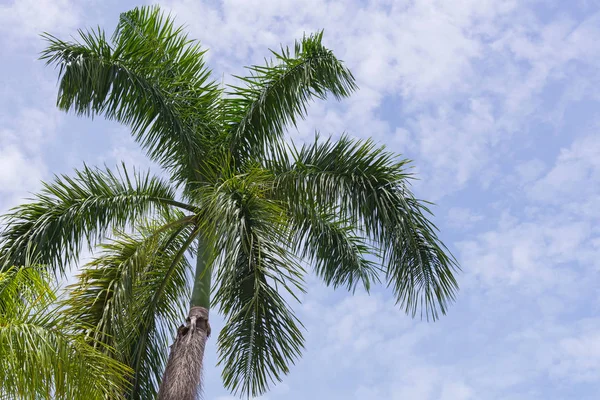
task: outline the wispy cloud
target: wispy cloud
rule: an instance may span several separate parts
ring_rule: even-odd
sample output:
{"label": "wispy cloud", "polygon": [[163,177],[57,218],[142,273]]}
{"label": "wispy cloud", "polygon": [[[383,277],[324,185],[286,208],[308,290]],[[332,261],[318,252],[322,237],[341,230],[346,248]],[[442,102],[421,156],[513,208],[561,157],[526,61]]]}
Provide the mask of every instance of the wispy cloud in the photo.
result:
{"label": "wispy cloud", "polygon": [[82,13],[81,2],[66,0],[14,0],[14,1],[0,5],[0,31],[2,35],[1,43],[6,47],[19,46],[32,43],[44,32],[51,32],[55,34],[72,34],[74,30],[80,27]]}

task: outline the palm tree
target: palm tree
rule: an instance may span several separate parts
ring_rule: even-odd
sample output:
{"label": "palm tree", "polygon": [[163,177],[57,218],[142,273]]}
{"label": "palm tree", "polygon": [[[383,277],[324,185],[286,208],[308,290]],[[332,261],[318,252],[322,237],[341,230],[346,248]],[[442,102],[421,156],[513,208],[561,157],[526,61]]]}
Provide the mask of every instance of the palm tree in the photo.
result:
{"label": "palm tree", "polygon": [[[83,246],[97,249],[95,259],[82,270],[65,307],[79,329],[134,371],[126,396],[137,399],[195,399],[200,383],[204,346],[210,333],[209,310],[215,306],[227,319],[217,340],[225,387],[238,395],[256,396],[265,392],[271,383],[282,379],[303,349],[302,326],[289,305],[303,289],[304,267],[308,265],[329,285],[352,290],[382,281],[391,287],[400,306],[409,314],[435,319],[445,313],[456,292],[456,262],[438,238],[426,202],[416,199],[409,189],[409,163],[371,142],[342,137],[338,140],[316,138],[298,149],[283,140],[286,128],[305,116],[311,99],[344,98],[357,88],[351,72],[322,43],[323,32],[304,37],[291,49],[281,48],[266,65],[249,67],[249,77],[239,77],[239,86],[222,87],[212,80],[203,58],[204,51],[156,7],[142,7],[122,14],[110,43],[101,29],[80,33],[81,40],[69,43],[47,34],[49,44],[42,57],[59,70],[58,108],[88,116],[102,115],[127,125],[150,159],[164,168],[167,180],[123,166],[115,170],[84,167],[70,176],[55,177],[34,200],[11,211],[1,236],[3,258],[19,266],[27,246],[35,245],[37,257],[60,272],[79,258]],[[175,337],[167,359],[167,343]],[[189,263],[195,256],[195,269]]]}
{"label": "palm tree", "polygon": [[0,399],[31,399],[50,398],[63,399],[106,398],[123,399],[122,388],[126,385],[130,370],[125,366],[90,344],[82,334],[72,329],[73,325],[67,315],[61,313],[56,295],[57,288],[50,284],[51,279],[40,267],[28,265],[18,267],[14,266],[6,267],[0,273]]}

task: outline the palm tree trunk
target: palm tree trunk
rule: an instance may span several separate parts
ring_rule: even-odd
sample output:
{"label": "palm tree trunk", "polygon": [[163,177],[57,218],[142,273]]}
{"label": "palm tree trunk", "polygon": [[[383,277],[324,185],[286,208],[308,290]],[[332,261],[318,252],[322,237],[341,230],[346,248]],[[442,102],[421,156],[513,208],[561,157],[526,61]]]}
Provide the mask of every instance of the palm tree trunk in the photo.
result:
{"label": "palm tree trunk", "polygon": [[210,264],[210,255],[201,239],[199,239],[196,269],[189,313],[184,324],[178,328],[175,341],[171,348],[167,364],[159,389],[158,400],[197,400],[201,391],[201,382],[205,343],[211,332],[209,321],[211,275]]}

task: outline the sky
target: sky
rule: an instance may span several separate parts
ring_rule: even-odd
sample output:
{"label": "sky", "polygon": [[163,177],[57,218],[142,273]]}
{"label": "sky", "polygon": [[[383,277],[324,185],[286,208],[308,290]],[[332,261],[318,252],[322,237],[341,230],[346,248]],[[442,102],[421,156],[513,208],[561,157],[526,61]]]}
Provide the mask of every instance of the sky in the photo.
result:
{"label": "sky", "polygon": [[[170,0],[159,3],[208,48],[207,59],[217,78],[232,83],[230,75],[243,73],[243,65],[261,64],[269,49],[291,44],[305,33],[325,29],[324,43],[352,69],[361,90],[342,102],[315,102],[310,106],[308,118],[288,133],[296,141],[312,140],[316,129],[323,135],[369,138],[412,160],[419,180],[412,186],[419,197],[436,202],[433,211],[442,236],[461,264],[459,297],[446,316],[434,323],[409,318],[395,304],[390,291],[381,286],[368,295],[359,291],[354,295],[325,287],[313,276],[307,277],[308,292],[294,308],[306,328],[306,350],[289,375],[260,400],[332,399],[449,400],[596,400],[600,389],[600,114],[600,0],[418,0],[330,1],[228,0],[224,1]],[[89,120],[62,113],[55,108],[57,72],[37,59],[44,45],[38,34],[45,31],[66,39],[80,28],[101,26],[111,33],[120,13],[143,3],[109,0],[0,0],[0,212],[4,212],[41,188],[40,181],[88,164],[113,166],[124,160],[129,165],[154,169],[123,127],[101,119]],[[209,339],[205,376],[205,400],[233,400],[221,384],[214,339]],[[224,324],[216,314],[212,322],[214,332]]]}

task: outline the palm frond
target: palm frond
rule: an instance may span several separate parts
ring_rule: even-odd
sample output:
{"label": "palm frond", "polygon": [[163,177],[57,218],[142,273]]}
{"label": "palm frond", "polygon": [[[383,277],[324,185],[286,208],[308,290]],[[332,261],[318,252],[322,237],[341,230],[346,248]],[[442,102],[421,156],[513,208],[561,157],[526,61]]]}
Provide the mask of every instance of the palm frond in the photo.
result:
{"label": "palm frond", "polygon": [[26,266],[22,267],[12,267],[0,273],[0,384],[2,398],[13,399],[35,399],[44,398],[67,399],[84,399],[123,398],[121,394],[128,386],[128,380],[131,370],[94,347],[88,344],[83,336],[73,331],[69,320],[63,316],[56,302],[56,296],[41,268]]}
{"label": "palm frond", "polygon": [[63,271],[69,262],[76,261],[83,244],[93,246],[103,237],[109,228],[121,229],[135,220],[155,211],[163,211],[175,207],[196,211],[195,207],[189,206],[174,200],[175,193],[173,188],[165,182],[147,173],[129,172],[124,166],[115,173],[108,169],[103,170],[86,167],[76,171],[74,178],[64,175],[56,178],[52,183],[44,183],[44,189],[30,202],[17,207],[4,217],[5,225],[0,235],[0,254],[6,265],[23,265],[28,246],[33,246],[39,261]]}
{"label": "palm frond", "polygon": [[331,206],[339,210],[339,217],[346,219],[357,229],[363,232],[381,252],[387,283],[393,287],[398,303],[413,317],[420,310],[422,316],[435,319],[446,312],[448,303],[453,301],[457,286],[453,273],[458,267],[454,258],[437,236],[437,229],[427,218],[431,213],[426,203],[415,198],[407,186],[411,177],[407,170],[409,161],[398,159],[382,147],[376,147],[372,141],[356,141],[344,136],[338,141],[319,141],[318,136],[313,144],[306,145],[298,150],[279,147],[273,158],[264,163],[277,176],[276,191],[278,198],[286,198],[289,204],[308,202]]}
{"label": "palm frond", "polygon": [[428,220],[427,216],[432,214],[425,202],[415,199],[410,192],[390,189],[386,203],[382,202],[384,207],[397,210],[397,215],[383,226],[380,241],[383,248],[383,258],[387,268],[386,274],[388,285],[392,286],[398,303],[405,309],[406,313],[414,316],[418,314],[422,317],[435,320],[447,312],[450,303],[454,301],[458,286],[454,273],[458,270],[458,262],[437,236],[438,228]]}
{"label": "palm frond", "polygon": [[368,292],[372,284],[380,282],[379,275],[381,268],[374,262],[368,259],[369,256],[376,257],[377,252],[362,236],[357,234],[349,221],[344,219],[336,209],[328,210],[324,207],[309,200],[308,202],[296,202],[288,205],[291,219],[291,235],[289,240],[290,246],[301,258],[311,262],[314,266],[316,274],[322,278],[326,284],[335,287],[343,286],[353,292],[360,283]]}
{"label": "palm frond", "polygon": [[272,176],[267,172],[258,168],[239,175],[221,175],[221,180],[203,190],[203,203],[210,211],[206,214],[214,216],[213,226],[217,235],[217,250],[214,302],[227,318],[226,324],[219,336],[219,363],[223,365],[224,385],[235,393],[252,396],[257,396],[265,392],[271,382],[279,380],[289,371],[289,367],[300,354],[304,342],[299,323],[283,296],[284,292],[294,299],[296,291],[302,291],[302,269],[283,244],[287,236],[285,214],[280,205],[265,197],[272,189]]}
{"label": "palm frond", "polygon": [[329,92],[337,99],[347,96],[357,88],[352,74],[334,54],[322,44],[323,31],[303,38],[295,43],[293,55],[289,48],[281,48],[280,53],[272,52],[276,60],[267,61],[265,66],[249,66],[250,77],[238,77],[244,86],[230,86],[230,96],[225,101],[225,119],[230,121],[230,148],[235,160],[243,160],[268,151],[270,145],[280,138],[287,124],[296,125],[297,120],[305,117],[308,103],[313,97],[324,99]]}
{"label": "palm frond", "polygon": [[80,42],[66,42],[47,34],[48,46],[40,57],[59,69],[60,84],[58,98],[58,107],[66,111],[72,110],[79,114],[91,116],[100,114],[130,126],[136,139],[147,152],[150,157],[171,172],[177,183],[186,183],[196,180],[195,167],[206,151],[203,144],[216,134],[215,108],[221,93],[217,85],[210,80],[210,71],[204,63],[204,52],[198,43],[188,38],[181,28],[175,26],[172,18],[161,13],[158,7],[141,7],[122,14],[111,44],[100,29],[86,32],[80,30]]}
{"label": "palm frond", "polygon": [[79,282],[70,287],[70,297],[65,303],[67,313],[77,322],[76,326],[96,341],[115,350],[107,353],[133,369],[132,386],[126,398],[135,399],[154,398],[165,364],[167,355],[165,351],[172,336],[172,328],[184,319],[189,292],[186,279],[190,272],[190,265],[185,255],[196,235],[196,229],[191,219],[178,214],[175,221],[156,221],[140,227],[135,235],[121,233],[112,241],[101,246],[102,252],[79,274]]}

